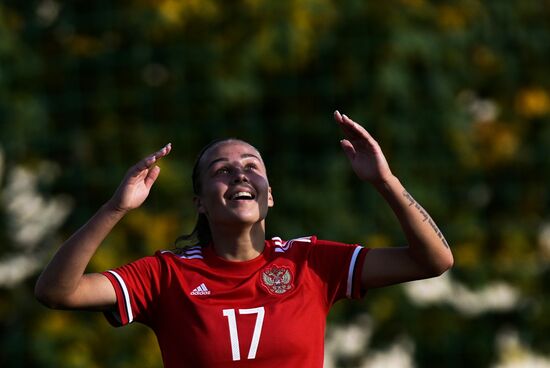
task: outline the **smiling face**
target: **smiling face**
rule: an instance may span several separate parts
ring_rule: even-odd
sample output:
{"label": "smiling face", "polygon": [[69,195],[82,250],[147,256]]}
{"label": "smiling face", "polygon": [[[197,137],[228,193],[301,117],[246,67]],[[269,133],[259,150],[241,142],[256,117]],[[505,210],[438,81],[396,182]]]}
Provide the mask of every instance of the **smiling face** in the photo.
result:
{"label": "smiling face", "polygon": [[241,225],[262,223],[267,215],[268,208],[273,206],[273,200],[267,177],[265,166],[258,151],[248,143],[237,140],[226,140],[218,143],[207,149],[199,160],[198,168],[199,190],[194,199],[198,212],[206,215],[211,227],[229,225]]}

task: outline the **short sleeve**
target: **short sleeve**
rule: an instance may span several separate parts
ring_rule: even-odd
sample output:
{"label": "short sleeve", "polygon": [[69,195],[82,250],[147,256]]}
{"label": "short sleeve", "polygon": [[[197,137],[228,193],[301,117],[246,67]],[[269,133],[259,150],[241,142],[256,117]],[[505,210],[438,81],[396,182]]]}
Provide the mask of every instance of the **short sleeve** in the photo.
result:
{"label": "short sleeve", "polygon": [[330,306],[337,301],[344,298],[351,299],[358,299],[364,296],[365,292],[362,287],[361,282],[361,275],[364,262],[365,256],[369,249],[357,244],[349,244],[317,239],[312,236],[312,245],[309,252],[308,259],[309,265],[322,281],[326,291],[327,302]]}
{"label": "short sleeve", "polygon": [[113,326],[122,326],[137,321],[147,324],[153,311],[154,303],[158,298],[160,287],[161,263],[159,257],[155,256],[145,257],[121,267],[103,272],[112,284],[116,293],[117,303],[115,309],[104,313],[107,319]]}

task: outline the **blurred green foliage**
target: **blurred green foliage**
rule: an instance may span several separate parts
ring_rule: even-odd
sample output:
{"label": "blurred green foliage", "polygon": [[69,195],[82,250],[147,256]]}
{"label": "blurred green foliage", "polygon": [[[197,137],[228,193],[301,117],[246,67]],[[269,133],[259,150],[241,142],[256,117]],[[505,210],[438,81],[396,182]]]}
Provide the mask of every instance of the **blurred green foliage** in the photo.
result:
{"label": "blurred green foliage", "polygon": [[[0,208],[0,367],[160,367],[160,353],[151,333],[140,326],[112,330],[98,313],[49,311],[35,301],[31,292],[37,275],[58,245],[74,231],[109,197],[130,164],[166,143],[173,142],[173,152],[162,164],[162,174],[145,206],[126,218],[112,233],[91,263],[90,271],[100,271],[168,247],[179,234],[190,231],[195,219],[191,201],[190,171],[196,154],[205,143],[217,137],[236,136],[252,142],[264,153],[276,202],[268,218],[268,234],[289,238],[310,234],[329,239],[363,243],[373,247],[403,244],[404,239],[390,210],[372,189],[355,178],[338,146],[340,134],[331,117],[336,108],[363,124],[380,142],[396,175],[439,223],[454,251],[456,264],[451,274],[454,281],[473,293],[501,281],[517,292],[520,300],[511,307],[467,314],[450,301],[423,305],[414,302],[400,286],[370,292],[362,303],[338,303],[330,318],[333,323],[350,323],[362,312],[373,317],[373,336],[365,350],[383,348],[404,335],[414,342],[414,364],[419,367],[487,367],[525,353],[521,348],[502,353],[498,345],[503,331],[516,331],[522,346],[538,355],[550,352],[550,307],[548,299],[550,284],[550,159],[550,2],[546,0],[388,0],[384,1],[282,0],[199,1],[195,0],[78,1],[74,2],[5,0],[0,5]],[[338,365],[351,368],[357,361],[341,359]]]}

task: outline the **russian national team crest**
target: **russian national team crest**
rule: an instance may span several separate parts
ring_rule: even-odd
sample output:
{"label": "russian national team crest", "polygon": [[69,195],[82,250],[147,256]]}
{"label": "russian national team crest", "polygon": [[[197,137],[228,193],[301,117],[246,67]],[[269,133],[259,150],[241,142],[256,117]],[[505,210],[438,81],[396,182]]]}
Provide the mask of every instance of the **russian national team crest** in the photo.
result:
{"label": "russian national team crest", "polygon": [[283,294],[293,288],[293,276],[290,268],[283,266],[272,265],[272,266],[263,270],[261,277],[261,282],[264,287],[269,291],[274,294],[279,295]]}

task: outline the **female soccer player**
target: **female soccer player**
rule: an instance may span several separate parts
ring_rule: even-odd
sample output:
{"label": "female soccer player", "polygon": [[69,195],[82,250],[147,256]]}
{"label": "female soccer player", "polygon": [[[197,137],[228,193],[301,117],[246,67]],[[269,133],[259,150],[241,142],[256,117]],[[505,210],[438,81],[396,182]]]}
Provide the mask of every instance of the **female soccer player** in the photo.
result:
{"label": "female soccer player", "polygon": [[285,241],[280,238],[265,239],[265,219],[269,208],[274,205],[274,198],[260,153],[248,143],[234,139],[219,141],[205,148],[197,160],[193,173],[194,201],[199,217],[194,233],[198,244],[175,251],[161,251],[121,267],[102,273],[83,273],[91,258],[109,232],[124,215],[144,202],[160,170],[154,163],[170,153],[170,144],[131,167],[116,192],[87,223],[63,244],[39,278],[35,292],[38,299],[51,308],[101,310],[110,322],[118,326],[137,321],[149,326],[156,333],[165,367],[322,367],[325,323],[329,309],[340,298],[361,298],[367,289],[439,275],[452,266],[453,258],[447,242],[429,215],[411,196],[392,173],[378,144],[364,128],[336,111],[334,117],[346,137],[340,144],[360,180],[370,182],[385,199],[396,214],[408,242],[407,247],[374,249],[322,240],[313,236]]}

